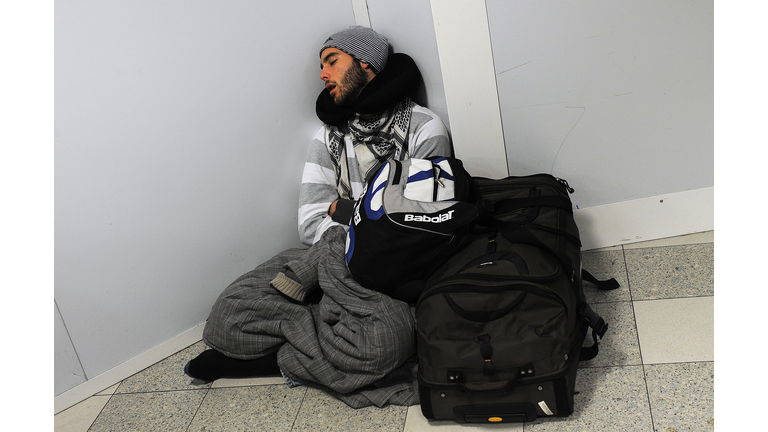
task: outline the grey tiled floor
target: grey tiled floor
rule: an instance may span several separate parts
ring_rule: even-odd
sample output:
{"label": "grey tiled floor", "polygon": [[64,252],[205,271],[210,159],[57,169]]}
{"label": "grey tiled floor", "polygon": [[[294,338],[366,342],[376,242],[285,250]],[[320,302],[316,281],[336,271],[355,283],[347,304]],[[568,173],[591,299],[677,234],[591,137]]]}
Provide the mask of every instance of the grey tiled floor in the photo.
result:
{"label": "grey tiled floor", "polygon": [[714,430],[714,232],[584,252],[584,266],[599,277],[616,277],[623,287],[609,293],[587,288],[588,299],[611,326],[597,358],[581,364],[578,373],[574,415],[564,419],[543,419],[530,423],[481,426],[463,426],[450,422],[428,422],[417,407],[393,406],[355,410],[320,391],[305,387],[289,388],[278,378],[220,380],[207,384],[195,383],[183,374],[182,366],[205,348],[201,343],[195,344],[55,416],[55,431],[60,432],[113,431],[180,431],[184,432],[245,431],[434,431],[443,432],[489,429],[505,431],[618,431],[673,432]]}

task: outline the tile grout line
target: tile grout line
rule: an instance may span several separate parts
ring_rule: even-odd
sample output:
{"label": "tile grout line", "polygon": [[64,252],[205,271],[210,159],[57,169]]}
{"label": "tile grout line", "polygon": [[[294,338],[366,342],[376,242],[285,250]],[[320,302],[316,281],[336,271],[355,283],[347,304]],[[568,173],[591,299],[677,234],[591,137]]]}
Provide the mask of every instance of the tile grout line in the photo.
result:
{"label": "tile grout line", "polygon": [[632,303],[639,302],[661,301],[670,300],[700,299],[714,298],[714,294],[711,295],[707,294],[706,295],[702,294],[703,295],[687,296],[668,297],[658,298],[652,298],[644,299],[632,300]]}
{"label": "tile grout line", "polygon": [[[185,391],[204,391],[206,392],[200,404],[196,410],[186,430],[188,431],[203,402],[207,396],[210,389],[210,387],[205,389],[181,389],[169,390],[149,391],[137,392],[117,393],[117,392],[110,394],[108,400],[100,410],[98,414],[91,423],[86,431],[90,431],[93,425],[103,413],[107,406],[115,396],[123,397],[121,396],[129,396],[142,394],[167,393]],[[99,395],[98,394],[90,397],[108,397],[105,395]]]}
{"label": "tile grout line", "polygon": [[655,298],[632,300],[610,300],[599,302],[590,302],[590,305],[603,305],[621,303],[627,303],[650,302],[657,301],[676,300],[699,299],[705,299],[714,297],[714,295],[696,295],[694,296],[683,296],[671,297]]}
{"label": "tile grout line", "polygon": [[632,311],[633,321],[637,338],[638,348],[640,355],[640,364],[642,372],[646,395],[646,399],[648,404],[648,412],[650,416],[651,424],[651,429],[655,431],[656,430],[651,400],[650,392],[648,386],[646,370],[642,352],[643,351],[639,335],[639,331],[637,327],[637,317],[635,309],[634,299],[631,286],[632,284],[630,279],[627,260],[624,246],[622,244],[622,255],[625,267],[628,287],[630,294],[630,300]]}
{"label": "tile grout line", "polygon": [[[165,393],[179,392],[190,391],[206,391],[211,389],[211,387],[206,387],[204,388],[195,388],[173,389],[150,390],[142,391],[135,391],[120,393],[115,392],[113,395],[127,395],[142,394]],[[224,388],[236,388],[234,387],[221,387]],[[236,386],[239,387],[250,387],[248,386]]]}
{"label": "tile grout line", "polygon": [[406,406],[405,409],[405,415],[401,431],[404,432],[407,424],[407,420],[410,413],[410,406]]}
{"label": "tile grout line", "polygon": [[203,397],[194,414],[190,420],[188,425],[185,431],[188,432],[196,417],[199,413],[205,400],[208,396],[210,392],[211,388],[211,387],[206,388],[206,392]]}
{"label": "tile grout line", "polygon": [[303,386],[305,391],[298,408],[297,408],[295,417],[294,418],[292,425],[291,423],[290,432],[294,431],[298,417],[305,401],[306,400],[307,392],[307,387]]}
{"label": "tile grout line", "polygon": [[[98,419],[102,414],[114,395],[114,393],[110,395],[109,394],[109,398],[102,408],[99,411],[99,412],[94,418],[86,430],[86,432],[90,431],[91,429]],[[97,396],[95,395],[90,398]]]}

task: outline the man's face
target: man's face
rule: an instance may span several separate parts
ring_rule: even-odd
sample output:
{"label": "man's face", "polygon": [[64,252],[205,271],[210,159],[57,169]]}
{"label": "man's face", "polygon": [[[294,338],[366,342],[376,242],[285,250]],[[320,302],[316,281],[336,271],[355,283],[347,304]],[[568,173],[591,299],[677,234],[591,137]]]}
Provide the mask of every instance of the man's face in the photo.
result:
{"label": "man's face", "polygon": [[372,72],[366,65],[364,69],[361,63],[348,54],[335,48],[326,48],[321,55],[321,72],[320,76],[333,99],[337,105],[351,105],[357,98],[360,93],[372,77]]}

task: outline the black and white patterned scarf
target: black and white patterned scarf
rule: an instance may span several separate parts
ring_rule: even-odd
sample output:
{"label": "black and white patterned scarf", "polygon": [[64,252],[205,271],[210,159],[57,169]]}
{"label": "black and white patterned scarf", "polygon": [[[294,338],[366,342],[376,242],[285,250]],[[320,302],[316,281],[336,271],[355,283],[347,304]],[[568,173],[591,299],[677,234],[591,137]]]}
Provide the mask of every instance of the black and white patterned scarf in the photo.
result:
{"label": "black and white patterned scarf", "polygon": [[[411,118],[413,106],[410,98],[406,98],[397,103],[394,107],[379,114],[374,114],[370,121],[362,121],[359,114],[354,115],[347,124],[353,144],[356,158],[366,181],[379,170],[381,166],[389,160],[403,160],[407,158],[407,135]],[[332,126],[329,135],[329,151],[332,157],[336,175],[337,189],[341,198],[346,199],[356,199],[352,194],[350,177],[343,131],[338,126]]]}

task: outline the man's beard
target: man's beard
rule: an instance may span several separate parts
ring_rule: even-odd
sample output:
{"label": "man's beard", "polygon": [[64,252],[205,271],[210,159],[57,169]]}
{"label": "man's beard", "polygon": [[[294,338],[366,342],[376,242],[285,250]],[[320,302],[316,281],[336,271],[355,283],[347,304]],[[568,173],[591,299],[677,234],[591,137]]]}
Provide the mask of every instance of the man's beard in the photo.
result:
{"label": "man's beard", "polygon": [[363,89],[368,83],[366,74],[359,62],[355,60],[345,72],[338,87],[340,92],[334,100],[337,105],[346,106],[353,104]]}

